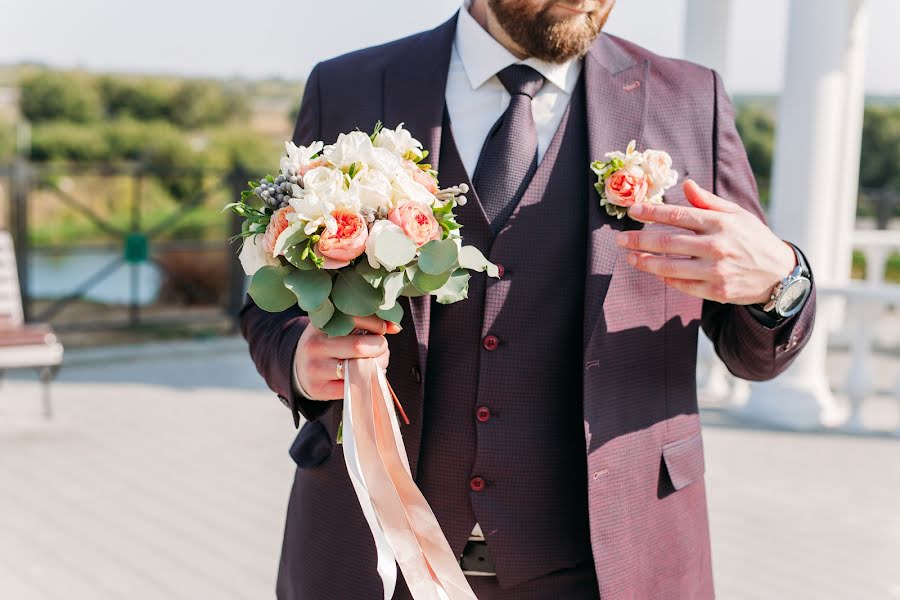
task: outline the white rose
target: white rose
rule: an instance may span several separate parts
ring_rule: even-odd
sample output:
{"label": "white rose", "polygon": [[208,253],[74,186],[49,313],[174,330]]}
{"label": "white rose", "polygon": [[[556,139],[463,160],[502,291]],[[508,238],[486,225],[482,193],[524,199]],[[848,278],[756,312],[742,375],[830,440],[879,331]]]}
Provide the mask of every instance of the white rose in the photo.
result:
{"label": "white rose", "polygon": [[280,163],[280,169],[282,174],[287,176],[291,170],[295,175],[302,171],[300,170],[312,161],[312,156],[320,152],[323,148],[323,142],[317,141],[312,144],[308,147],[302,146],[297,146],[292,142],[285,142],[286,156],[282,157]]}
{"label": "white rose", "polygon": [[663,193],[668,189],[677,183],[678,173],[672,169],[672,161],[670,155],[664,151],[650,150],[645,150],[642,155],[643,159],[641,165],[648,178],[648,188],[647,201],[655,203],[661,202]]}
{"label": "white rose", "polygon": [[336,167],[341,168],[346,168],[357,162],[365,162],[365,158],[368,157],[373,146],[370,137],[364,133],[359,131],[355,131],[348,134],[341,133],[334,145],[324,146],[323,157]]}
{"label": "white rose", "polygon": [[365,250],[368,261],[371,267],[376,269],[382,266],[390,272],[400,266],[404,266],[414,259],[416,254],[416,246],[405,234],[399,226],[388,220],[376,220],[369,231]]}
{"label": "white rose", "polygon": [[343,191],[344,181],[344,175],[340,170],[329,167],[315,167],[307,172],[303,177],[303,189],[308,192],[312,192],[324,200],[334,203],[340,192]]}
{"label": "white rose", "polygon": [[313,235],[322,225],[333,229],[336,225],[331,214],[335,208],[335,204],[327,199],[321,197],[313,191],[305,191],[299,198],[295,197],[289,200],[290,206],[295,210],[298,221],[306,222],[304,230],[307,235]]}
{"label": "white rose", "polygon": [[257,235],[252,235],[245,238],[239,256],[239,260],[246,274],[251,276],[264,266],[280,266],[280,261],[265,251],[261,244],[257,243]]}
{"label": "white rose", "polygon": [[411,153],[411,157],[415,160],[423,158],[423,151],[422,144],[416,139],[412,137],[411,133],[403,128],[403,123],[400,123],[395,130],[383,128],[376,137],[374,142],[374,146],[388,149],[400,157],[406,157],[407,153]]}
{"label": "white rose", "polygon": [[403,200],[409,200],[427,207],[432,207],[435,203],[435,196],[426,188],[421,184],[417,182],[406,172],[400,171],[395,176],[392,182],[392,199],[395,204]]}
{"label": "white rose", "polygon": [[402,168],[402,159],[393,152],[385,148],[373,147],[368,151],[363,160],[369,168],[380,172],[389,177]]}
{"label": "white rose", "polygon": [[381,171],[369,169],[353,179],[349,192],[357,198],[361,209],[377,210],[383,208],[390,210],[393,206],[391,201],[392,189],[390,181]]}

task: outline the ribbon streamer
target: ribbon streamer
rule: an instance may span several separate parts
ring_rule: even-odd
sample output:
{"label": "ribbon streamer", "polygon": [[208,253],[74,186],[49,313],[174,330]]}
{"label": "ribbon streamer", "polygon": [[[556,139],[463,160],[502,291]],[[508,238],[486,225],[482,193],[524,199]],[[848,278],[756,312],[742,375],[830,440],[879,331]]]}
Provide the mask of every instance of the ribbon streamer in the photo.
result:
{"label": "ribbon streamer", "polygon": [[397,578],[396,566],[399,565],[414,600],[477,600],[429,505],[413,480],[394,407],[393,398],[384,373],[372,358],[344,360],[343,442],[345,459],[353,487],[374,539],[377,553],[377,570],[382,580],[385,600],[390,600],[395,590]]}

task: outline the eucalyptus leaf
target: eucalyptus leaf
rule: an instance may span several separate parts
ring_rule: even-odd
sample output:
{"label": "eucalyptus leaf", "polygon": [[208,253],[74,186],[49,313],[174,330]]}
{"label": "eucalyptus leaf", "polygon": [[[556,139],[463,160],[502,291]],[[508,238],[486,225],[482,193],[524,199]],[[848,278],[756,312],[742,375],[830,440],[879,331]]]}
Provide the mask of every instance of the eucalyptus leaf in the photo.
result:
{"label": "eucalyptus leaf", "polygon": [[383,299],[382,291],[371,286],[362,275],[353,270],[345,269],[339,272],[334,284],[331,299],[337,309],[345,314],[355,316],[368,316],[374,314],[381,304]]}
{"label": "eucalyptus leaf", "polygon": [[284,286],[283,278],[292,271],[287,267],[262,266],[252,277],[248,292],[258,306],[268,312],[281,312],[296,304],[297,300],[296,296]]}
{"label": "eucalyptus leaf", "polygon": [[437,302],[443,304],[451,304],[467,298],[470,275],[468,271],[464,268],[459,268],[454,271],[446,283],[439,289],[434,292]]}
{"label": "eucalyptus leaf", "polygon": [[388,309],[379,309],[375,314],[380,318],[395,323],[399,325],[404,314],[403,309],[400,303],[395,302],[392,308]]}
{"label": "eucalyptus leaf", "polygon": [[384,293],[384,298],[380,306],[380,310],[389,310],[393,307],[405,284],[405,276],[403,272],[396,272],[388,274],[384,279],[382,286]]}
{"label": "eucalyptus leaf", "polygon": [[459,267],[480,272],[487,271],[487,274],[492,277],[499,277],[499,272],[496,266],[485,258],[481,251],[476,246],[464,246],[460,249],[459,256]]}
{"label": "eucalyptus leaf", "polygon": [[335,309],[333,304],[330,300],[326,299],[320,306],[307,312],[311,322],[317,329],[323,330],[334,315]]}
{"label": "eucalyptus leaf", "polygon": [[411,282],[407,282],[402,289],[400,293],[400,296],[411,298],[424,296],[429,293],[418,288]]}
{"label": "eucalyptus leaf", "polygon": [[332,281],[330,273],[326,271],[316,269],[295,271],[284,278],[284,285],[295,294],[299,307],[306,311],[317,309],[329,296],[332,289]]}
{"label": "eucalyptus leaf", "polygon": [[370,265],[367,260],[360,260],[355,267],[356,272],[360,274],[374,288],[380,287],[385,276],[388,275],[388,271],[382,268],[375,268]]}
{"label": "eucalyptus leaf", "polygon": [[415,272],[411,282],[419,289],[430,293],[442,287],[448,280],[453,271],[449,270],[441,274],[435,275],[429,274],[419,269]]}
{"label": "eucalyptus leaf", "polygon": [[388,270],[393,270],[400,266],[406,265],[414,259],[416,254],[416,246],[406,235],[399,231],[388,231],[381,232],[375,245],[375,257],[378,262]]}
{"label": "eucalyptus leaf", "polygon": [[453,240],[447,239],[445,240],[433,240],[423,245],[419,250],[419,255],[418,266],[420,270],[430,275],[439,275],[447,271],[456,264],[459,248]]}
{"label": "eucalyptus leaf", "polygon": [[330,337],[336,337],[349,335],[355,329],[355,323],[352,317],[345,314],[338,310],[335,310],[332,316],[328,323],[320,329]]}

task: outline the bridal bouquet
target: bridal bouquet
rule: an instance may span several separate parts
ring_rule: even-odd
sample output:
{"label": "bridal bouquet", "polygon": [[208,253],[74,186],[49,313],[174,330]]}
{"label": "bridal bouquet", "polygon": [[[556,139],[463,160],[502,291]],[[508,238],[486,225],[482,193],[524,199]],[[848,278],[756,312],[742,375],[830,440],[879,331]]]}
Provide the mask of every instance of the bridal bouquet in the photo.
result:
{"label": "bridal bouquet", "polygon": [[[309,317],[312,324],[332,337],[352,334],[355,317],[376,316],[399,324],[404,314],[398,298],[433,294],[440,303],[452,303],[466,298],[471,270],[497,277],[497,268],[475,247],[462,245],[453,209],[466,203],[467,185],[439,188],[436,171],[423,162],[428,153],[401,124],[394,130],[377,125],[371,135],[358,131],[340,135],[333,145],[318,141],[304,147],[288,142],[278,175],[251,182],[238,201],[226,206],[244,218],[240,262],[251,279],[249,294],[261,309],[279,313],[297,304]],[[400,406],[374,359],[343,360],[344,391],[342,433],[343,455],[354,490],[374,538],[385,600],[394,596],[398,563],[414,599],[476,600],[429,505],[412,478],[392,399]]]}
{"label": "bridal bouquet", "polygon": [[627,215],[627,208],[636,203],[663,203],[664,192],[677,183],[678,173],[672,168],[672,160],[668,152],[649,149],[642,152],[636,152],[636,143],[633,139],[628,145],[625,152],[614,151],[605,154],[606,161],[593,161],[589,167],[599,177],[595,187],[601,198],[601,206],[605,207],[608,214],[620,219]]}
{"label": "bridal bouquet", "polygon": [[399,324],[403,313],[397,298],[434,294],[440,303],[452,303],[467,297],[469,270],[484,271],[497,277],[497,269],[474,246],[463,246],[453,209],[465,203],[466,184],[440,189],[436,171],[423,161],[428,153],[401,124],[393,130],[378,125],[371,135],[358,131],[340,135],[335,143],[326,146],[318,140],[307,147],[286,143],[286,155],[281,159],[280,174],[251,182],[239,201],[227,205],[244,219],[240,260],[245,272],[253,277],[248,292],[259,307],[271,312],[281,312],[296,303],[307,313],[313,325],[331,336],[348,335],[354,330],[353,318],[374,315]]}

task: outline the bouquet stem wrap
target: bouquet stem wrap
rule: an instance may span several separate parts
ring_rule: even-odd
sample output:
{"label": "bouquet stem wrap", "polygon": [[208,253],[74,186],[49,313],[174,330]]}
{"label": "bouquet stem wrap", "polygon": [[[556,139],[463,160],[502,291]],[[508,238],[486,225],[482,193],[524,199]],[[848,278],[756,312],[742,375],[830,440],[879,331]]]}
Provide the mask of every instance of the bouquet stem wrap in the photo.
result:
{"label": "bouquet stem wrap", "polygon": [[345,460],[353,486],[374,539],[377,553],[377,570],[382,580],[385,600],[390,600],[395,590],[397,578],[396,564],[400,567],[413,598],[417,600],[476,600],[455,556],[426,500],[413,480],[393,403],[393,398],[384,373],[372,358],[344,360],[343,444]]}

